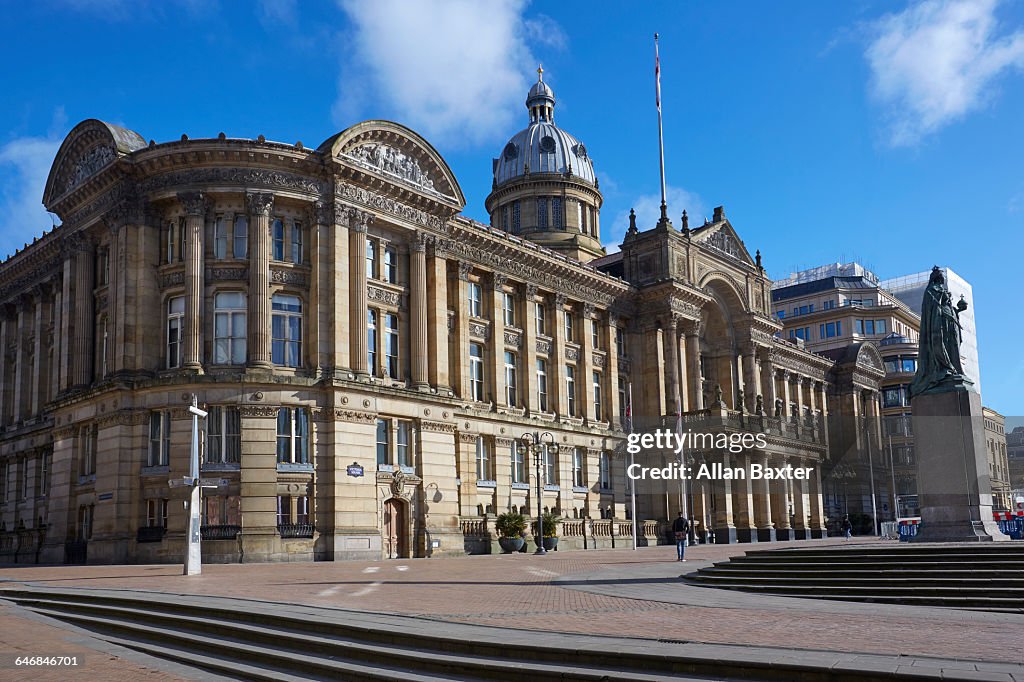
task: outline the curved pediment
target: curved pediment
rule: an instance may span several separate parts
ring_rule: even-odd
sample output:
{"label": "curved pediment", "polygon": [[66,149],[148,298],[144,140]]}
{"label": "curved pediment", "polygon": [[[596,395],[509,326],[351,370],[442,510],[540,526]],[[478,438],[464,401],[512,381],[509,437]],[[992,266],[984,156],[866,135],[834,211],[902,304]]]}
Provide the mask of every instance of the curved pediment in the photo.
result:
{"label": "curved pediment", "polygon": [[390,182],[402,185],[433,199],[461,211],[465,205],[465,198],[453,173],[441,156],[427,141],[405,126],[390,121],[372,120],[357,124],[326,140],[317,150],[343,163],[374,174]]}
{"label": "curved pediment", "polygon": [[133,131],[94,119],[88,119],[75,126],[66,137],[55,157],[45,187],[43,202],[48,209],[59,199],[82,185],[90,178],[121,157],[145,146],[144,138]]}

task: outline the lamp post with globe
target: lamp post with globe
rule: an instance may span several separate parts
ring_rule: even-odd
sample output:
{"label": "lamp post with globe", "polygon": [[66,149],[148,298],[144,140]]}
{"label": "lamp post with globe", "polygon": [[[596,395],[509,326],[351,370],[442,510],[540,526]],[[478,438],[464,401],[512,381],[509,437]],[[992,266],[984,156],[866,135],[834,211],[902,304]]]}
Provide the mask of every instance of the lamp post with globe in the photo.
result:
{"label": "lamp post with globe", "polygon": [[536,474],[537,508],[537,548],[535,555],[546,555],[547,551],[544,547],[543,517],[542,506],[542,485],[541,480],[542,463],[548,453],[557,458],[559,448],[554,435],[549,432],[524,433],[518,446],[520,454],[524,456],[528,453],[533,453]]}

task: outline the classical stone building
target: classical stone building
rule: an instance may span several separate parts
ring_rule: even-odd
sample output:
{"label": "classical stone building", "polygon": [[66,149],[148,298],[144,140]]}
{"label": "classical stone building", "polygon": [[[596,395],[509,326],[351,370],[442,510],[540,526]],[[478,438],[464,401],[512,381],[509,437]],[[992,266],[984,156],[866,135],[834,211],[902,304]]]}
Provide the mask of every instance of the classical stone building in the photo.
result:
{"label": "classical stone building", "polygon": [[[758,255],[752,257],[720,207],[702,226],[675,228],[666,215],[646,230],[631,222],[620,252],[604,257],[600,239],[601,194],[586,147],[553,125],[554,94],[539,81],[528,98],[529,126],[506,145],[495,164],[489,226],[464,218],[464,196],[447,164],[424,139],[397,123],[366,120],[317,146],[225,137],[156,143],[118,126],[88,119],[71,130],[53,162],[42,202],[63,222],[0,265],[0,561],[152,562],[181,560],[185,541],[185,488],[173,485],[188,474],[191,395],[207,410],[201,475],[218,487],[203,490],[204,555],[212,561],[327,560],[425,556],[489,550],[494,513],[537,510],[534,461],[517,445],[525,432],[549,432],[560,449],[543,460],[542,506],[562,516],[563,547],[623,546],[629,543],[623,431],[630,388],[635,428],[660,426],[766,432],[768,448],[741,453],[686,452],[690,461],[816,466],[826,458],[831,361],[777,337],[782,326],[771,316],[771,286]],[[817,468],[809,481],[716,481],[683,490],[637,487],[645,543],[662,541],[659,521],[673,516],[683,500],[717,542],[804,538],[823,534],[822,492]]]}

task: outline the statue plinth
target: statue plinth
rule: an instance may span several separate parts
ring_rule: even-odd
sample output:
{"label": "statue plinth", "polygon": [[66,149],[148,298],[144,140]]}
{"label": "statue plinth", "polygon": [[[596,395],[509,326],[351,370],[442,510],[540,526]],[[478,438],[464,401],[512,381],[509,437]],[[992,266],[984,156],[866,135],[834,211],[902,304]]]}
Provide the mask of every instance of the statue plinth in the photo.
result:
{"label": "statue plinth", "polygon": [[1001,532],[993,519],[991,485],[985,439],[981,400],[978,394],[961,387],[925,393],[912,399],[914,442],[918,473],[919,504],[921,511],[921,526],[913,541],[922,542],[1002,541],[1011,539]]}

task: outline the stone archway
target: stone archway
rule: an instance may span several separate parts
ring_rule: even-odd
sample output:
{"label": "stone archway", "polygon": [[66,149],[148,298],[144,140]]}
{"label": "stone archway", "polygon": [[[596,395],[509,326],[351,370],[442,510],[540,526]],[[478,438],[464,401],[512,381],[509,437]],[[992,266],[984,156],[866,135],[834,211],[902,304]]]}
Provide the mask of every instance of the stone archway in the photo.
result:
{"label": "stone archway", "polygon": [[739,346],[744,334],[737,326],[745,324],[745,308],[739,295],[728,281],[717,278],[709,278],[704,285],[704,289],[713,298],[702,307],[702,319],[700,341],[700,351],[704,381],[701,390],[705,396],[704,407],[715,401],[715,385],[721,386],[722,399],[730,409],[735,409],[740,386]]}

